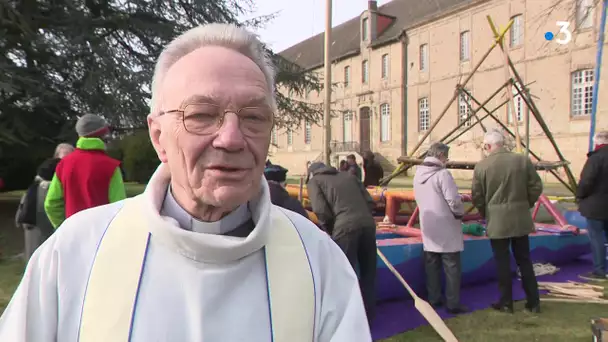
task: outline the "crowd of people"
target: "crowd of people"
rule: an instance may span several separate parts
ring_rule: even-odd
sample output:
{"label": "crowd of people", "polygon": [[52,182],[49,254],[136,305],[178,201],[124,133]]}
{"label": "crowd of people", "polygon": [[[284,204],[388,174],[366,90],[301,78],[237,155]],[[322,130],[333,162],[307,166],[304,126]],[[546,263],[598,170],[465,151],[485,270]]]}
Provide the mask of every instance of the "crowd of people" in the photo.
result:
{"label": "crowd of people", "polygon": [[[151,109],[148,120],[150,138],[161,163],[142,194],[127,200],[119,162],[106,155],[104,139],[109,127],[101,117],[84,114],[75,127],[80,137],[75,148],[66,144],[59,145],[53,158],[41,166],[33,184],[24,196],[16,220],[26,231],[28,265],[21,282],[0,320],[0,340],[32,342],[90,340],[131,341],[371,341],[370,327],[375,316],[376,238],[375,204],[366,187],[379,185],[384,172],[371,151],[364,152],[363,171],[352,154],[337,168],[318,162],[309,164],[306,184],[310,203],[319,225],[312,224],[305,207],[285,190],[288,170],[266,160],[276,107],[274,69],[263,45],[254,34],[234,25],[212,24],[191,29],[170,43],[159,56],[153,78]],[[526,310],[540,313],[538,286],[530,257],[529,234],[535,230],[530,211],[543,191],[542,181],[529,158],[506,150],[504,136],[498,131],[489,131],[484,138],[485,158],[475,166],[472,188],[473,203],[484,220],[496,263],[500,295],[493,309],[513,313],[510,258],[511,251],[519,268],[527,299]],[[448,169],[449,146],[435,142],[414,175],[415,198],[419,209],[429,302],[456,314],[469,311],[460,301],[461,253],[464,248],[462,226],[465,210],[457,185]],[[582,214],[588,218],[595,267],[591,277],[605,279],[606,257],[604,245],[608,222],[604,208],[608,195],[608,133],[602,132],[596,138],[597,147],[586,163],[577,195]],[[445,301],[441,289],[442,268],[446,279]]]}
{"label": "crowd of people", "polygon": [[57,146],[53,157],[43,162],[37,170],[35,179],[21,199],[15,218],[16,225],[23,228],[25,239],[24,257],[27,262],[36,249],[53,234],[56,228],[60,226],[67,218],[83,210],[125,199],[126,195],[122,174],[119,161],[108,156],[105,152],[105,144],[104,140],[110,132],[109,126],[102,117],[91,114],[85,114],[77,121],[75,129],[79,136],[75,147],[66,143],[62,143]]}

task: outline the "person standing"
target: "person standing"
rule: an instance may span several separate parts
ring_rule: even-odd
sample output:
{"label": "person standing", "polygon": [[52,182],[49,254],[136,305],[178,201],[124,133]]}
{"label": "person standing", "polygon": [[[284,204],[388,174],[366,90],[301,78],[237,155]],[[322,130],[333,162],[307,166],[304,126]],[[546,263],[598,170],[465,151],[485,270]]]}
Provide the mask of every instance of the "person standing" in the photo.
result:
{"label": "person standing", "polygon": [[55,174],[50,184],[44,207],[49,219],[55,228],[59,227],[65,219],[85,209],[119,201],[126,198],[125,190],[119,161],[108,156],[105,152],[105,142],[101,139],[109,133],[109,127],[104,119],[96,115],[86,114],[79,119],[76,125],[76,130],[79,136],[75,151],[60,161],[57,166]]}
{"label": "person standing", "polygon": [[461,253],[464,249],[463,236],[461,221],[464,214],[464,207],[456,184],[451,174],[444,166],[448,160],[449,146],[442,143],[435,143],[430,146],[427,155],[422,164],[416,167],[414,182],[415,199],[419,210],[420,224],[422,236],[429,302],[436,307],[443,305],[442,296],[441,270],[442,265],[445,273],[446,287],[446,308],[449,313],[458,314],[469,310],[460,303],[461,267]]}
{"label": "person standing", "polygon": [[380,163],[376,161],[374,153],[370,151],[366,151],[363,156],[364,160],[363,165],[364,179],[363,183],[365,187],[372,186],[376,186],[380,185],[380,181],[384,176],[384,171]]}
{"label": "person standing", "polygon": [[286,184],[286,177],[288,170],[279,165],[275,165],[267,162],[265,167],[264,174],[269,186],[271,201],[273,204],[292,211],[301,215],[308,219],[309,217],[307,212],[300,201],[295,198],[291,197],[285,188]]}
{"label": "person standing", "polygon": [[74,149],[72,145],[65,143],[57,145],[53,158],[45,160],[38,168],[34,181],[22,198],[16,216],[16,223],[24,229],[24,260],[28,262],[35,250],[54,233],[54,229],[44,209],[44,203],[46,198],[50,183],[54,175],[56,167],[61,159],[71,153]]}
{"label": "person standing", "polygon": [[491,306],[496,310],[513,313],[513,306],[510,258],[510,248],[521,273],[522,285],[525,292],[527,301],[526,310],[536,313],[540,313],[540,304],[538,286],[530,255],[529,236],[535,229],[534,223],[530,211],[542,193],[543,187],[541,179],[532,163],[528,157],[508,151],[504,146],[505,142],[504,137],[499,131],[492,130],[485,134],[483,142],[483,148],[487,157],[475,165],[472,189],[472,197],[473,203],[481,215],[487,222],[487,235],[490,240],[497,268],[500,296],[499,301]]}
{"label": "person standing", "polygon": [[594,137],[594,150],[588,153],[588,158],[581,173],[576,195],[576,199],[581,215],[587,219],[587,229],[590,240],[593,259],[593,271],[579,277],[589,280],[602,281],[606,281],[606,234],[608,234],[608,131],[603,131],[597,133]]}
{"label": "person standing", "polygon": [[351,154],[346,157],[348,168],[348,172],[352,174],[357,180],[362,181],[362,172],[361,167],[357,164],[355,154]]}
{"label": "person standing", "polygon": [[333,167],[317,162],[310,165],[308,170],[309,179],[307,186],[308,197],[322,229],[328,233],[345,254],[354,269],[359,265],[359,281],[369,325],[375,317],[375,285],[377,258],[376,253],[376,223],[372,214],[375,204],[372,198],[359,180],[349,173],[340,172]]}

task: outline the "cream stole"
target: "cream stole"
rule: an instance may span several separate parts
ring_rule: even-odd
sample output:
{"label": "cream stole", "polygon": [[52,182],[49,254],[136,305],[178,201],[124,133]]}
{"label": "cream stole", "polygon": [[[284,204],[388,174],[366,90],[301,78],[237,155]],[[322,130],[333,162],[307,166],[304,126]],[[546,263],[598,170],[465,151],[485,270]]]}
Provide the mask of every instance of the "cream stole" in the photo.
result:
{"label": "cream stole", "polygon": [[[79,333],[79,342],[128,342],[131,338],[131,330],[142,271],[150,237],[143,211],[143,198],[126,199],[124,205],[107,229],[98,249],[88,282],[84,301]],[[312,274],[306,251],[298,232],[287,216],[273,205],[271,216],[272,224],[269,235],[269,240],[265,248],[268,291],[273,342],[314,342],[315,308],[315,292]]]}

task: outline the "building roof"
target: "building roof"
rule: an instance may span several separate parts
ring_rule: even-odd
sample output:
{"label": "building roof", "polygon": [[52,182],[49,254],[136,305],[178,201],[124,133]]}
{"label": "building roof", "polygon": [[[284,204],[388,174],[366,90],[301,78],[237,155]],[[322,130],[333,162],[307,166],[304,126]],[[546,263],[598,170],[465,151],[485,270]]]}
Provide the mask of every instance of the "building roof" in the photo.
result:
{"label": "building roof", "polygon": [[[405,29],[409,28],[433,18],[447,13],[457,8],[471,4],[480,0],[394,0],[377,8],[377,14],[393,18],[393,22],[382,32],[378,32],[377,36],[371,44],[372,48],[381,45],[397,40]],[[324,62],[324,32],[322,32],[282,51],[280,55],[306,69],[312,69],[322,66]],[[359,25],[361,17],[357,16],[338,26],[333,28],[332,35],[332,60],[340,59],[348,56],[360,54],[360,32]]]}

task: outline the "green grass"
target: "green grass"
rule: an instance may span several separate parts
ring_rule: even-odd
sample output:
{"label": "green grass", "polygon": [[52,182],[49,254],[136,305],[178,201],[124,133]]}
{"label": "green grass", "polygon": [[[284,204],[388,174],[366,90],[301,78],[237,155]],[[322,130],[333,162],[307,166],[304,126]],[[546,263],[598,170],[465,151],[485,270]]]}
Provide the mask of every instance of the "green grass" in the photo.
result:
{"label": "green grass", "polygon": [[24,261],[20,258],[14,258],[12,259],[0,259],[0,312],[1,314],[8,303],[20,280],[24,269]]}

